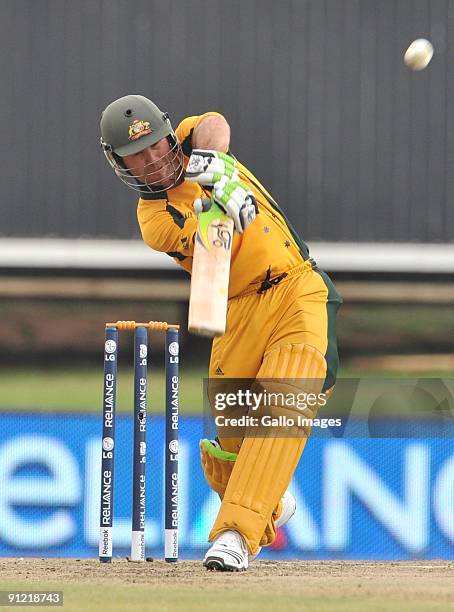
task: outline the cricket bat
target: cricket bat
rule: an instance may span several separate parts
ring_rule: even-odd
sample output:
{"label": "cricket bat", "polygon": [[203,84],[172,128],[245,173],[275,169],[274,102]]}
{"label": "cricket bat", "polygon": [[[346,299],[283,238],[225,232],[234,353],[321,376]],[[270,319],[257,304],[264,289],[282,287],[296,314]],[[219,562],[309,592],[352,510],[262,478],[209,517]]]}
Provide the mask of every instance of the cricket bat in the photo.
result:
{"label": "cricket bat", "polygon": [[212,202],[211,208],[207,211],[199,214],[198,223],[194,247],[188,321],[188,328],[191,333],[198,335],[211,337],[225,334],[226,325],[230,264],[234,224],[232,219],[226,215],[216,203]]}

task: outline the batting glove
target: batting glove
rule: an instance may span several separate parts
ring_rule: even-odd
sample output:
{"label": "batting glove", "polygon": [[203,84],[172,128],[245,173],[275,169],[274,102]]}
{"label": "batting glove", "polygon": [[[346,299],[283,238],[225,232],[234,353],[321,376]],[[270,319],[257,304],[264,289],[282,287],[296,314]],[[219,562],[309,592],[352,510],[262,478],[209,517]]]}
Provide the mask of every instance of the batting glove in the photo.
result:
{"label": "batting glove", "polygon": [[195,199],[193,205],[196,215],[198,215],[204,212],[208,212],[209,211],[211,207],[211,203],[212,203],[210,198],[204,198],[206,197],[202,198]]}
{"label": "batting glove", "polygon": [[212,186],[224,177],[229,179],[238,178],[238,173],[235,159],[229,155],[221,152],[209,150],[194,149],[190,157],[186,171],[185,178],[203,185]]}
{"label": "batting glove", "polygon": [[256,200],[253,194],[245,183],[239,180],[234,179],[230,180],[224,177],[214,184],[212,195],[213,200],[222,208],[227,215],[233,219],[235,228],[238,233],[242,233],[254,220],[258,211]]}

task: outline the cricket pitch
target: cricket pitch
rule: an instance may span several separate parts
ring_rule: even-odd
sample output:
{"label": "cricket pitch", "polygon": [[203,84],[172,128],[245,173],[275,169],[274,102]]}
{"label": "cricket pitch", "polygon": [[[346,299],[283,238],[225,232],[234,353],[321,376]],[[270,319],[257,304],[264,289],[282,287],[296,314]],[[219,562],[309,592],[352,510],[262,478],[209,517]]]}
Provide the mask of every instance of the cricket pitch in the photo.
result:
{"label": "cricket pitch", "polygon": [[217,612],[242,610],[266,612],[293,611],[364,611],[403,610],[407,611],[454,610],[454,561],[371,562],[351,561],[254,561],[247,572],[235,573],[208,572],[199,561],[180,561],[176,565],[157,560],[140,564],[117,560],[110,564],[101,564],[95,559],[56,559],[2,558],[0,562],[0,590],[61,590],[64,595],[63,612],[99,610],[107,609],[112,612],[134,609],[144,611],[191,611],[211,609]]}

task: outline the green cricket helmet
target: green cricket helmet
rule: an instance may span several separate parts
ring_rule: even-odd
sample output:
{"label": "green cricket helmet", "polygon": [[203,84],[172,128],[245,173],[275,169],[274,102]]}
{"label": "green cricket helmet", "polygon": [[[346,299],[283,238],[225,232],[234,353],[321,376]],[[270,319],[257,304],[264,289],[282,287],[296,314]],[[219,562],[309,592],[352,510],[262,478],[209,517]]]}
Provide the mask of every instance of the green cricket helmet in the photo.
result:
{"label": "green cricket helmet", "polygon": [[[136,191],[157,193],[165,191],[173,187],[182,180],[184,170],[183,163],[183,155],[181,147],[171,125],[168,113],[163,113],[152,101],[141,95],[128,95],[114,101],[106,107],[101,116],[101,145],[106,158],[118,177],[127,185]],[[142,176],[146,176],[145,182],[138,177],[135,171],[139,169],[126,166],[122,158],[129,155],[133,155],[158,142],[167,137],[170,147],[169,152],[159,159],[144,165]],[[162,167],[166,169],[166,176],[162,177]],[[153,177],[157,172],[160,178],[154,181]],[[166,187],[159,184],[164,183]]]}

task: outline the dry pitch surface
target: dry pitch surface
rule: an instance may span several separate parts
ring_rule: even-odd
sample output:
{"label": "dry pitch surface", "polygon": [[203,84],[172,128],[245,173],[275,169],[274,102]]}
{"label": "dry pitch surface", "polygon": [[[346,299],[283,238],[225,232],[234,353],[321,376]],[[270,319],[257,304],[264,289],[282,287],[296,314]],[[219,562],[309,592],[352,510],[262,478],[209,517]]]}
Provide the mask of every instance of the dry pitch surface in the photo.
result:
{"label": "dry pitch surface", "polygon": [[0,562],[0,591],[10,588],[37,590],[54,588],[63,591],[65,602],[62,611],[90,610],[115,612],[133,610],[147,611],[204,610],[235,612],[239,610],[282,611],[335,611],[404,610],[409,611],[454,610],[454,561],[379,562],[327,561],[265,561],[253,563],[247,572],[237,573],[206,572],[199,561],[183,561],[173,565],[160,561],[143,564],[134,564],[121,560],[108,564],[100,564],[97,560],[4,558]]}

